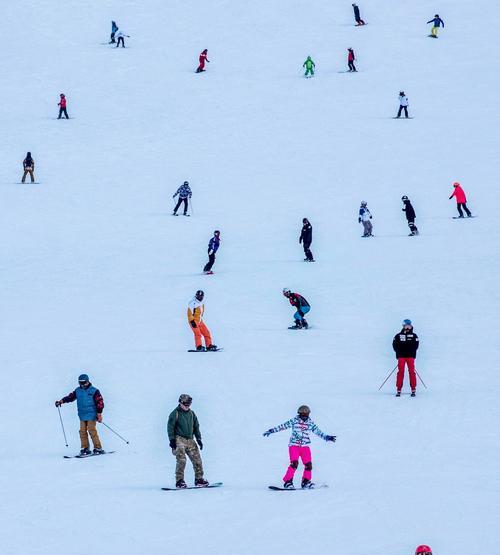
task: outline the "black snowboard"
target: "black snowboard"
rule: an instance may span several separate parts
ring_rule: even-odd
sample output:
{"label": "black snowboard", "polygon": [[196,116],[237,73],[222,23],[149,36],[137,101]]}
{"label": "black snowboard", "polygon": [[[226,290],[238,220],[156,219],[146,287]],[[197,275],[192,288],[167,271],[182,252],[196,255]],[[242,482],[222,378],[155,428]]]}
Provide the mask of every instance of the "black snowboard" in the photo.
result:
{"label": "black snowboard", "polygon": [[307,491],[313,489],[327,488],[328,486],[329,485],[322,483],[324,484],[316,484],[311,488],[303,488],[305,489],[300,488],[294,489],[286,488],[275,486],[268,486],[269,489],[275,491]]}
{"label": "black snowboard", "polygon": [[469,219],[477,217],[478,216],[473,215],[472,216],[462,217],[456,216],[452,218],[454,219]]}
{"label": "black snowboard", "polygon": [[166,487],[160,488],[164,491],[186,490],[197,489],[201,489],[214,488],[222,486],[224,484],[221,482],[214,482],[216,483],[212,483],[207,486],[193,486],[185,488],[168,488]]}
{"label": "black snowboard", "polygon": [[217,348],[215,351],[213,350],[197,351],[199,350],[193,349],[188,350],[188,352],[206,353],[207,352],[217,352],[223,350],[223,348]]}
{"label": "black snowboard", "polygon": [[88,455],[77,455],[71,456],[65,455],[64,458],[67,459],[77,458],[80,459],[93,457],[100,456],[102,455],[115,453],[115,451],[110,451],[99,454],[94,454],[92,453]]}

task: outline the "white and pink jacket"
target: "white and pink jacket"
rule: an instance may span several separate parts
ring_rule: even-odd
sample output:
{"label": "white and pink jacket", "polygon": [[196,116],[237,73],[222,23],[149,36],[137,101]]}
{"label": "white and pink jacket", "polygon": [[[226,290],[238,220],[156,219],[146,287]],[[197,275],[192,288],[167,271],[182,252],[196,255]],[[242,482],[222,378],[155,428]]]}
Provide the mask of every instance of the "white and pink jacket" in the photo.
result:
{"label": "white and pink jacket", "polygon": [[292,432],[289,443],[289,446],[300,446],[309,445],[311,441],[309,433],[312,432],[321,438],[326,440],[326,436],[310,418],[308,418],[304,421],[298,416],[295,417],[280,425],[269,430],[271,433],[279,432],[291,428]]}

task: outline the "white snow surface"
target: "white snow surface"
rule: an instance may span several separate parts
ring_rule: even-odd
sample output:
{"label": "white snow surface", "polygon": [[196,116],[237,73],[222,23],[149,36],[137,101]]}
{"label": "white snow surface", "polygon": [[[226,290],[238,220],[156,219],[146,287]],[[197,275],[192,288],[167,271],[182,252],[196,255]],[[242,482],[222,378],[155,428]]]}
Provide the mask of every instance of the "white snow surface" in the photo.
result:
{"label": "white snow surface", "polygon": [[[2,554],[239,554],[327,553],[405,555],[427,542],[437,555],[498,553],[499,492],[498,403],[498,119],[496,53],[500,10],[493,2],[456,0],[359,3],[366,28],[354,28],[351,2],[297,1],[108,0],[100,2],[30,0],[9,3],[2,15],[2,146],[0,150],[2,335],[2,439],[0,449]],[[221,489],[164,493],[159,487],[173,485],[175,461],[167,444],[166,419],[182,392],[192,394],[204,441],[203,457],[207,480],[225,482]],[[312,417],[323,431],[339,437],[334,445],[313,437],[313,479],[330,485],[326,490],[271,493],[266,486],[280,483],[288,462],[288,432],[262,438],[263,431],[292,417],[303,402],[312,407]],[[79,450],[76,404],[61,407],[70,446],[65,448],[54,401],[73,390],[79,373],[86,371],[105,398],[104,420],[130,441],[128,446],[100,425],[103,446],[116,454],[85,460],[63,460]],[[396,363],[390,343],[403,318],[411,318],[422,341],[416,365],[428,388],[419,385],[417,397],[394,399],[394,375],[380,393],[377,388]],[[222,353],[192,355],[193,337],[186,320],[186,303],[199,288],[206,290],[206,320]],[[304,295],[312,305],[307,332],[288,331],[293,311],[280,292],[286,286]],[[186,178],[194,189],[192,218],[171,218],[172,194]],[[461,181],[476,219],[458,221],[451,193],[454,180]],[[315,264],[305,264],[298,238],[303,216],[313,223]],[[212,277],[201,275],[212,230],[220,228],[222,241]],[[405,193],[413,201],[421,236],[410,239],[400,200]],[[356,211],[365,199],[373,216],[375,239],[362,239]],[[35,159],[38,184],[20,184],[21,162],[29,149]],[[128,34],[125,50],[107,46],[111,18]],[[408,94],[412,121],[394,121],[399,89]],[[446,23],[437,40],[429,39],[429,20],[437,10]],[[56,121],[60,92],[66,93],[71,120]],[[354,47],[359,74],[346,74],[347,47]],[[316,63],[316,77],[304,80],[302,64],[308,54]],[[207,73],[194,74],[199,52],[208,47]],[[192,483],[190,463],[185,476]]]}

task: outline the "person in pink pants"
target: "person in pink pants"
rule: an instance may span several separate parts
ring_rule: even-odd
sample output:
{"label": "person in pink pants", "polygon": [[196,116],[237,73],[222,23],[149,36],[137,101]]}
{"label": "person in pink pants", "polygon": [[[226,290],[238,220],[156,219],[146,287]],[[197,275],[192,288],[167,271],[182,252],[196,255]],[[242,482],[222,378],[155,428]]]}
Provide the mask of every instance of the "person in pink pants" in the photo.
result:
{"label": "person in pink pants", "polygon": [[301,485],[302,489],[315,487],[312,481],[312,460],[311,451],[309,446],[311,442],[309,432],[313,432],[326,441],[336,442],[336,436],[325,435],[310,418],[310,410],[308,406],[303,405],[299,407],[297,416],[278,426],[268,430],[262,434],[266,437],[273,433],[282,431],[291,427],[292,433],[289,444],[289,449],[290,463],[283,478],[285,489],[294,489],[293,479],[299,464],[300,459],[304,466]]}

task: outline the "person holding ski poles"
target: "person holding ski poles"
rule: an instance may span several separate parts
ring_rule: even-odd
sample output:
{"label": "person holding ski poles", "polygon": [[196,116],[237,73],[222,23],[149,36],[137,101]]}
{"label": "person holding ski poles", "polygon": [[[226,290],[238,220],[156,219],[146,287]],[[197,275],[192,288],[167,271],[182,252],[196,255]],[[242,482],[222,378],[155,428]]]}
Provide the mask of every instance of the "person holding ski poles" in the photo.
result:
{"label": "person holding ski poles", "polygon": [[357,72],[357,70],[354,64],[355,58],[356,60],[354,52],[352,48],[349,48],[348,51],[348,67],[349,67],[348,71],[351,72]]}
{"label": "person holding ski poles", "polygon": [[220,231],[215,229],[213,237],[210,240],[208,246],[208,252],[209,260],[205,266],[203,270],[205,274],[213,274],[212,269],[213,265],[215,261],[215,255],[219,248],[221,239],[220,238]]}
{"label": "person holding ski poles", "polygon": [[418,229],[415,223],[416,216],[415,211],[410,201],[406,195],[404,195],[401,200],[403,201],[404,206],[402,209],[405,213],[408,224],[410,231],[409,237],[410,236],[420,235]]}
{"label": "person holding ski poles", "polygon": [[372,224],[371,222],[372,216],[367,206],[367,201],[362,201],[360,206],[358,219],[358,223],[363,223],[364,233],[362,237],[372,237]]}
{"label": "person holding ski poles", "polygon": [[104,403],[103,398],[99,390],[92,385],[87,374],[81,374],[78,378],[79,387],[60,400],[55,402],[55,406],[59,407],[63,404],[77,401],[77,409],[80,420],[80,430],[81,448],[80,455],[91,455],[88,435],[90,435],[94,447],[93,452],[94,455],[99,455],[104,453],[96,426],[96,422],[102,422],[102,414],[104,407]]}
{"label": "person holding ski poles", "polygon": [[185,181],[178,189],[173,196],[174,200],[177,195],[179,195],[179,198],[172,215],[177,216],[177,212],[182,202],[184,205],[183,216],[187,216],[188,205],[188,201],[192,196],[192,192],[189,185],[189,181]]}
{"label": "person holding ski poles", "polygon": [[299,244],[302,243],[304,251],[306,258],[303,260],[309,262],[314,262],[313,255],[310,248],[312,241],[312,226],[307,218],[303,218],[303,225],[299,239]]}
{"label": "person holding ski poles", "polygon": [[[203,301],[204,297],[204,293],[202,290],[198,290],[192,300],[188,303],[187,314],[187,318],[193,332],[195,340],[196,351],[217,351],[217,346],[213,344],[210,332],[203,320],[204,311],[205,309]],[[205,346],[201,343],[203,338],[205,342]]]}
{"label": "person holding ski poles", "polygon": [[427,22],[427,24],[432,23],[433,23],[433,26],[431,30],[431,35],[428,36],[435,38],[438,38],[438,31],[440,26],[444,27],[444,23],[442,19],[440,18],[438,14],[436,14],[432,19]]}
{"label": "person holding ski poles", "polygon": [[394,350],[396,354],[398,371],[396,381],[396,387],[397,389],[396,396],[400,398],[404,380],[405,365],[408,366],[409,377],[412,397],[416,395],[417,380],[415,366],[415,361],[416,355],[419,345],[419,339],[416,333],[414,333],[411,320],[405,319],[403,322],[403,326],[400,332],[394,336],[392,344]]}
{"label": "person holding ski poles", "polygon": [[35,183],[34,172],[34,168],[35,164],[31,154],[31,152],[27,152],[26,158],[23,161],[23,169],[24,171],[22,179],[22,183],[25,183],[26,177],[28,174],[30,175],[31,183]]}
{"label": "person holding ski poles", "polygon": [[65,95],[61,93],[60,96],[60,102],[58,103],[59,109],[58,119],[61,119],[63,114],[64,114],[66,119],[70,119],[69,118],[67,111],[67,101]]}
{"label": "person holding ski poles", "polygon": [[290,464],[283,478],[283,487],[286,489],[294,489],[293,479],[299,463],[300,458],[304,466],[301,484],[302,489],[307,489],[314,488],[315,484],[311,481],[312,477],[312,462],[311,451],[309,446],[311,442],[309,433],[311,432],[328,442],[336,442],[336,436],[328,435],[324,434],[312,420],[310,417],[310,407],[303,405],[298,408],[297,415],[291,419],[280,425],[270,429],[263,433],[263,437],[267,437],[273,433],[280,432],[290,428],[292,432],[289,444],[289,452]]}
{"label": "person holding ski poles", "polygon": [[199,65],[196,71],[196,73],[198,73],[206,71],[205,68],[205,62],[210,63],[210,62],[207,57],[209,52],[205,48],[199,56]]}
{"label": "person holding ski poles", "polygon": [[111,32],[109,44],[115,44],[115,35],[118,30],[118,27],[115,21],[112,21],[111,24]]}
{"label": "person holding ski poles", "polygon": [[466,204],[467,201],[465,193],[461,186],[457,181],[453,185],[454,189],[453,194],[448,198],[451,199],[455,196],[457,205],[457,209],[459,213],[459,218],[463,218],[464,216],[462,211],[462,207],[466,211],[467,217],[471,217],[472,215]]}
{"label": "person holding ski poles", "polygon": [[409,104],[408,99],[404,92],[405,91],[400,91],[398,99],[399,101],[399,107],[397,116],[398,120],[401,116],[402,111],[404,110],[405,114],[405,118],[409,118],[408,112],[408,108]]}
{"label": "person holding ski poles", "polygon": [[314,72],[315,64],[312,59],[309,55],[303,65],[306,69],[306,70],[304,75],[306,78],[314,76]]}
{"label": "person holding ski poles", "polygon": [[306,299],[298,293],[293,293],[289,288],[283,288],[283,295],[289,300],[290,304],[296,308],[296,313],[295,311],[294,318],[295,324],[288,329],[308,329],[308,324],[304,317],[310,310],[310,306]]}
{"label": "person holding ski poles", "polygon": [[354,13],[355,20],[356,22],[356,26],[365,25],[365,22],[361,19],[360,15],[360,11],[358,6],[354,3],[352,5]]}

